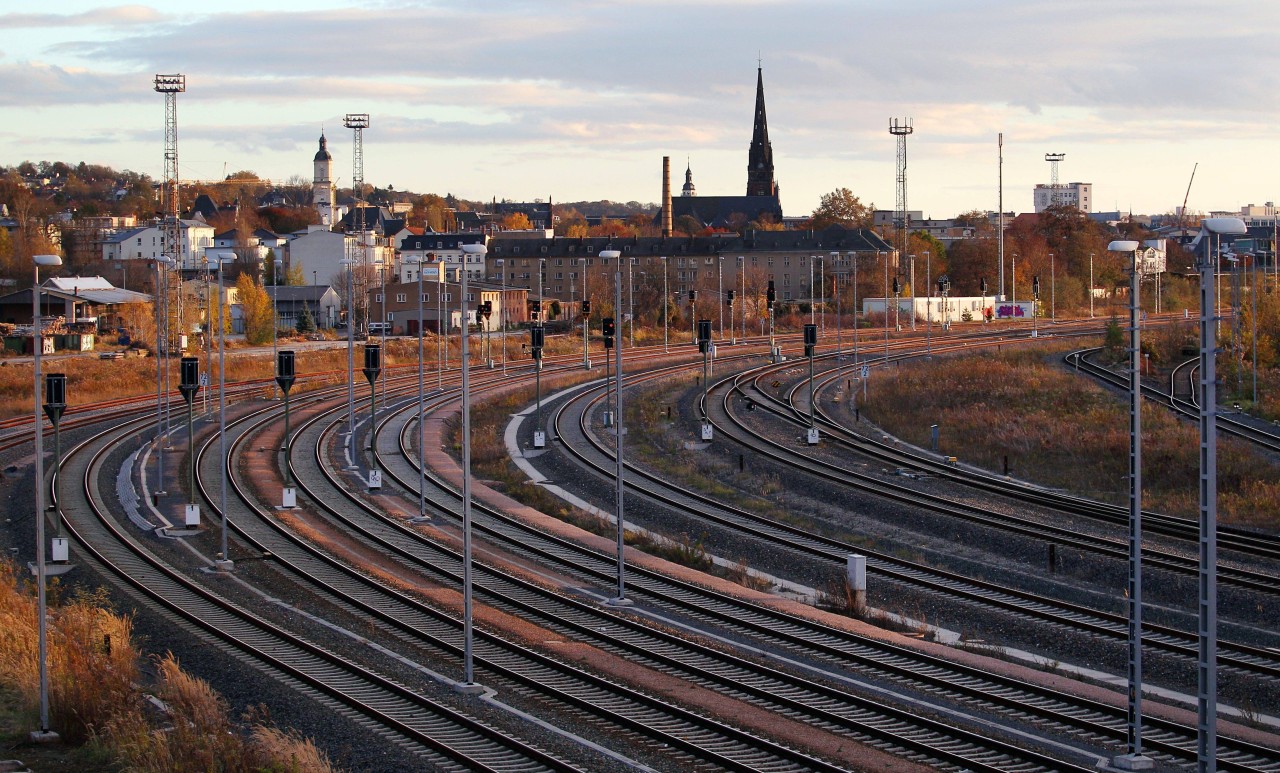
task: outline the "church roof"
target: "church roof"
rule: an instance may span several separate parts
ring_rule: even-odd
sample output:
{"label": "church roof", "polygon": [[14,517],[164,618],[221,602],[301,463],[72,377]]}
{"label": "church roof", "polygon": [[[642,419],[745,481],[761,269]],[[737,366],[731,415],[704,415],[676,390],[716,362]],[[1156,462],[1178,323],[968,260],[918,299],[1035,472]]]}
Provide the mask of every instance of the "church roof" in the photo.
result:
{"label": "church roof", "polygon": [[702,225],[720,228],[741,225],[737,223],[730,223],[734,215],[742,215],[749,221],[757,219],[763,214],[768,214],[780,222],[783,217],[780,202],[776,196],[682,196],[672,199],[672,218],[677,219],[686,215],[694,216]]}
{"label": "church roof", "polygon": [[327,141],[323,133],[321,134],[319,141],[319,149],[314,158],[315,161],[331,161],[332,157],[327,148]]}

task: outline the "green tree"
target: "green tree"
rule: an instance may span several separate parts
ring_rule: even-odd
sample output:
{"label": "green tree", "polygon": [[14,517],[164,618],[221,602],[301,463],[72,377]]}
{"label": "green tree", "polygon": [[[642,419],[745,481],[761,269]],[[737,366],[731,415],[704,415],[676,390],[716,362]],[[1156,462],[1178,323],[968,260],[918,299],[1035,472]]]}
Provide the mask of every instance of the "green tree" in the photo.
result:
{"label": "green tree", "polygon": [[246,340],[250,345],[260,345],[271,341],[274,322],[271,300],[263,285],[246,274],[242,274],[236,281],[237,296],[242,310]]}
{"label": "green tree", "polygon": [[299,315],[296,325],[296,330],[303,334],[315,332],[316,326],[313,316],[308,305],[304,304],[304,308]]}
{"label": "green tree", "polygon": [[822,196],[818,207],[812,212],[811,227],[815,229],[824,229],[836,224],[848,228],[867,228],[871,226],[874,204],[864,206],[859,198],[847,188],[840,188]]}

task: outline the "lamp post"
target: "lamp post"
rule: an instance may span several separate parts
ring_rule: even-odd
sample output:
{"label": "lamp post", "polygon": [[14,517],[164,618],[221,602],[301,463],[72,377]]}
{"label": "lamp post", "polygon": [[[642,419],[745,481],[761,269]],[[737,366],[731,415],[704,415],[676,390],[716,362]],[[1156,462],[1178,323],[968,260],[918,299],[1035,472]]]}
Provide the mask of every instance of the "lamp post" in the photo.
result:
{"label": "lamp post", "polygon": [[226,395],[225,362],[225,336],[226,320],[224,320],[224,279],[225,265],[235,260],[235,252],[222,252],[217,254],[218,262],[219,292],[219,399],[219,446],[220,492],[219,506],[221,515],[220,549],[219,558],[215,560],[215,568],[220,571],[230,571],[234,569],[234,563],[229,556],[229,518],[227,488],[227,471],[228,453],[226,443]]}
{"label": "lamp post", "polygon": [[273,263],[272,286],[271,298],[272,304],[272,342],[273,360],[277,360],[278,356],[278,345],[277,341],[278,323],[278,301],[277,301],[280,273],[283,264],[281,258],[274,258]]}
{"label": "lamp post", "polygon": [[1128,253],[1131,259],[1130,316],[1130,450],[1129,479],[1130,483],[1129,544],[1130,573],[1128,587],[1129,624],[1128,705],[1128,736],[1127,753],[1116,758],[1116,767],[1130,770],[1151,768],[1154,764],[1142,752],[1142,505],[1140,327],[1140,267],[1138,259],[1139,241],[1112,241],[1108,246],[1108,251]]}
{"label": "lamp post", "polygon": [[187,528],[197,527],[200,522],[199,506],[196,502],[193,410],[193,401],[200,388],[199,357],[182,357],[180,363],[180,379],[179,388],[187,407],[188,451],[188,501],[184,510],[184,523]]}
{"label": "lamp post", "polygon": [[[635,348],[634,334],[635,324],[633,268],[635,263],[635,257],[628,259],[628,282],[629,304],[628,322],[629,342],[629,348]],[[617,294],[617,300],[620,305],[620,288]],[[617,251],[602,251],[602,255],[606,252],[612,252],[618,255]],[[620,282],[620,272],[618,276]]]}
{"label": "lamp post", "polygon": [[816,256],[810,255],[809,260],[810,283],[809,281],[811,316],[811,323],[816,324],[816,309],[814,291],[814,264],[816,260]]}
{"label": "lamp post", "polygon": [[43,453],[43,424],[38,396],[41,389],[41,359],[43,343],[40,297],[39,270],[42,265],[54,268],[62,265],[62,258],[56,254],[34,255],[33,314],[33,341],[34,399],[35,491],[37,605],[40,710],[39,729],[30,735],[34,741],[56,741],[59,737],[49,727],[49,698],[47,652],[47,620],[45,531]]}
{"label": "lamp post", "polygon": [[[664,353],[669,353],[669,339],[668,332],[671,303],[668,287],[668,256],[662,256],[661,259],[663,266],[663,309],[662,309],[664,333]],[[584,329],[584,359],[585,357],[585,331]]]}
{"label": "lamp post", "polygon": [[819,262],[818,279],[820,289],[819,298],[822,302],[823,306],[820,318],[820,330],[825,337],[825,317],[826,305],[825,282],[825,263],[822,256],[816,256]]}
{"label": "lamp post", "polygon": [[709,371],[708,366],[712,332],[711,327],[712,323],[710,319],[704,319],[696,322],[699,349],[703,356],[702,399],[700,403],[701,423],[701,440],[706,441],[712,440],[713,430],[706,413],[706,398],[708,386]]}
{"label": "lamp post", "polygon": [[381,472],[379,468],[376,453],[376,436],[377,432],[376,411],[376,385],[382,370],[381,344],[366,344],[364,351],[364,366],[362,371],[370,386],[370,425],[368,450],[370,455],[370,469],[368,481],[368,489],[373,490],[381,489]]}
{"label": "lamp post", "polygon": [[347,443],[348,469],[356,470],[355,459],[354,376],[354,345],[355,303],[353,275],[356,262],[352,257],[342,259],[341,264],[346,268],[347,280],[347,332],[348,367],[347,390],[347,416],[348,420]]}
{"label": "lamp post", "polygon": [[[718,272],[717,277],[718,286],[717,291],[717,297],[722,300],[724,299],[723,280],[723,257],[721,254],[717,259]],[[718,312],[719,318],[719,337],[722,342],[724,338],[724,310],[722,302],[721,304]]]}
{"label": "lamp post", "polygon": [[[911,328],[913,332],[916,331],[916,308],[917,288],[914,262],[917,254],[911,253],[909,257],[910,284],[912,305],[911,322]],[[925,285],[928,286],[928,278]]]}
{"label": "lamp post", "polygon": [[737,260],[741,288],[741,299],[742,309],[741,313],[742,325],[742,335],[745,341],[747,337],[746,319],[747,313],[747,300],[745,284],[745,256],[738,256]]}
{"label": "lamp post", "polygon": [[1049,254],[1051,265],[1051,322],[1056,323],[1056,280],[1055,257],[1054,253]]}
{"label": "lamp post", "polygon": [[[418,325],[418,365],[417,394],[418,406],[417,419],[419,462],[419,510],[418,519],[426,521],[425,508],[425,445],[424,412],[425,393],[424,382],[424,333],[425,321],[423,307],[423,293],[422,272],[424,261],[422,256],[413,256],[408,259],[411,264],[417,265]],[[505,371],[505,331],[504,333],[504,373]]]}
{"label": "lamp post", "polygon": [[691,331],[694,345],[698,343],[698,337],[696,319],[696,309],[697,289],[690,289],[688,292],[688,298],[690,306]]}
{"label": "lamp post", "polygon": [[1090,317],[1092,320],[1094,317],[1094,253],[1090,252],[1090,258],[1089,269],[1090,273],[1089,286],[1088,296],[1089,294]]}
{"label": "lamp post", "polygon": [[155,258],[156,277],[153,307],[156,327],[156,379],[157,411],[156,432],[157,468],[154,495],[164,495],[164,451],[165,447],[164,438],[166,428],[164,423],[167,394],[163,387],[164,380],[167,375],[167,347],[165,339],[165,327],[168,315],[164,312],[165,292],[163,285],[162,265],[167,266],[171,259],[164,256]]}
{"label": "lamp post", "polygon": [[[387,311],[387,275],[389,267],[385,264],[385,252],[379,255],[379,276],[381,284],[381,304],[382,329],[380,339],[385,342],[389,335]],[[386,410],[387,375],[384,369],[380,376],[382,384],[381,395],[382,408]]]}
{"label": "lamp post", "polygon": [[[612,606],[630,606],[633,602],[625,597],[625,562],[624,557],[625,537],[624,486],[624,460],[623,451],[625,431],[624,426],[622,395],[623,361],[621,347],[617,347],[614,352],[615,362],[614,389],[614,403],[616,411],[615,428],[615,493],[617,568],[617,596],[606,602]],[[621,305],[621,272],[615,272],[615,308]],[[631,324],[634,326],[634,315]]]}
{"label": "lamp post", "polygon": [[291,509],[296,507],[296,493],[291,476],[290,461],[291,441],[289,393],[295,381],[295,352],[291,350],[282,350],[277,353],[276,362],[276,382],[283,394],[285,423],[282,449],[284,462],[284,486],[282,492],[281,509]]}
{"label": "lamp post", "polygon": [[[501,358],[502,373],[506,376],[506,352],[507,346],[506,315],[505,310],[507,303],[505,292],[505,266],[504,259],[497,259],[494,264],[499,268],[500,280],[499,314],[500,318],[501,338],[502,351]],[[585,282],[584,284],[584,298],[585,296]]]}
{"label": "lamp post", "polygon": [[589,292],[589,276],[586,258],[579,259],[582,266],[583,284],[583,297],[581,310],[583,338],[583,367],[587,370],[591,370],[591,362],[589,356],[589,323],[591,311],[591,302]]}
{"label": "lamp post", "polygon": [[885,310],[884,333],[885,363],[887,367],[889,360],[889,316],[888,312],[889,292],[890,287],[889,282],[889,253],[885,251],[878,251],[879,254],[884,256],[884,286]]}
{"label": "lamp post", "polygon": [[781,360],[780,349],[775,343],[774,322],[774,305],[776,301],[776,292],[774,280],[768,280],[766,295],[766,308],[768,316],[769,328],[769,338],[771,357],[772,362],[777,363]]}
{"label": "lamp post", "polygon": [[[462,689],[466,692],[476,692],[480,689],[474,680],[473,645],[472,586],[471,491],[471,436],[468,348],[469,329],[466,323],[467,285],[467,272],[463,270],[460,289],[463,326],[461,337],[461,362],[463,461],[463,560],[464,628],[464,675],[465,683]],[[485,244],[463,244],[463,254],[483,256],[488,253]],[[540,268],[539,289],[542,286]]]}
{"label": "lamp post", "polygon": [[815,424],[814,393],[814,356],[817,339],[817,328],[815,324],[809,323],[804,326],[804,339],[805,355],[809,362],[809,424],[806,435],[808,445],[816,445],[819,440],[819,432]]}
{"label": "lamp post", "polygon": [[[437,342],[437,391],[443,391],[442,381],[443,371],[447,363],[447,322],[444,314],[443,299],[444,291],[447,286],[445,271],[446,266],[444,260],[434,260],[437,267],[437,328],[436,332]],[[428,257],[434,257],[430,253]]]}
{"label": "lamp post", "polygon": [[1012,303],[1016,314],[1016,306],[1017,302],[1016,297],[1016,264],[1018,253],[1011,253],[1011,287]]}
{"label": "lamp post", "polygon": [[858,364],[858,335],[859,327],[858,314],[857,293],[858,285],[857,278],[858,256],[856,252],[851,252],[850,254],[853,266],[853,284],[852,293],[853,315],[853,348],[854,364]]}

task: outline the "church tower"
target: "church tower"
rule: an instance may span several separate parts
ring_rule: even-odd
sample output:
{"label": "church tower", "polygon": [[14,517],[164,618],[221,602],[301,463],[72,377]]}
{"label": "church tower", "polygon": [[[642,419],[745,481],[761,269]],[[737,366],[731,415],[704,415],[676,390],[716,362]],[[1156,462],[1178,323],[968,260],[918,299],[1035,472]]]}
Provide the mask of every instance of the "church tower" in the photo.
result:
{"label": "church tower", "polygon": [[682,197],[693,197],[697,195],[695,186],[692,179],[691,164],[687,163],[687,167],[685,175],[685,182],[682,189]]}
{"label": "church tower", "polygon": [[322,131],[319,141],[319,148],[314,158],[313,201],[313,205],[319,214],[321,223],[326,226],[333,226],[333,206],[335,196],[331,173],[332,165],[332,157],[327,148],[327,141]]}
{"label": "church tower", "polygon": [[777,196],[778,188],[774,178],[774,168],[771,144],[768,137],[762,74],[762,68],[758,68],[758,77],[753,135],[749,151],[748,175],[746,196]]}

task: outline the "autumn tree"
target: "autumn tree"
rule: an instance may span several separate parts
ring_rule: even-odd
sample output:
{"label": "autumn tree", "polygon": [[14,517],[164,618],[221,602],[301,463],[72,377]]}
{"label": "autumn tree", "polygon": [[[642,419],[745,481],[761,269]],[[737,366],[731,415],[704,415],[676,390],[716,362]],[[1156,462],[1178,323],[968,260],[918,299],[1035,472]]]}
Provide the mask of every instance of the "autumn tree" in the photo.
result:
{"label": "autumn tree", "polygon": [[514,212],[508,214],[502,218],[500,225],[503,230],[528,230],[532,229],[532,224],[527,215],[522,212]]}
{"label": "autumn tree", "polygon": [[270,297],[261,283],[246,274],[242,274],[236,281],[237,296],[242,312],[246,341],[252,345],[260,345],[271,341],[275,321]]}
{"label": "autumn tree", "polygon": [[812,228],[819,230],[835,225],[851,228],[866,228],[871,227],[874,205],[863,205],[859,198],[847,188],[840,188],[821,197],[818,207],[813,211],[810,223]]}

